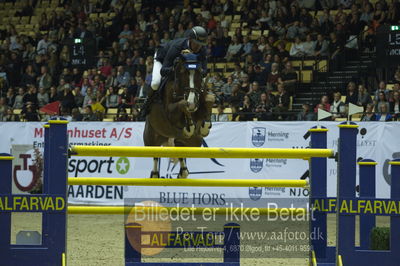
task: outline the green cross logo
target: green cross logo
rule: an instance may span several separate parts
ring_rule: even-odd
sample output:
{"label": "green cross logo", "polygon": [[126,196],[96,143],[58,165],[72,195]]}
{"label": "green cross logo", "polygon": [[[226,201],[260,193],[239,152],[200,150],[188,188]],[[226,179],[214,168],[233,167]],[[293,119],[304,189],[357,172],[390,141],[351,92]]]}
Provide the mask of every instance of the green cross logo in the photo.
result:
{"label": "green cross logo", "polygon": [[129,171],[130,165],[129,159],[125,157],[120,157],[117,161],[116,165],[116,169],[119,174],[123,175],[127,173]]}

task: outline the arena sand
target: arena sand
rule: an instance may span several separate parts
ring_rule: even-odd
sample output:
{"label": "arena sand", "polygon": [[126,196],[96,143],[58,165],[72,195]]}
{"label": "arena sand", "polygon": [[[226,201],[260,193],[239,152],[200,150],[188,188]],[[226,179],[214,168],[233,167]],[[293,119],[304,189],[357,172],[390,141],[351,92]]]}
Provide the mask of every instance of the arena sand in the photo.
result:
{"label": "arena sand", "polygon": [[[124,266],[124,235],[123,226],[124,218],[120,215],[68,215],[68,235],[67,254],[68,266]],[[241,265],[276,265],[281,266],[308,265],[308,258],[241,258]],[[15,244],[15,233],[17,230],[40,230],[40,215],[29,213],[31,214],[13,214],[13,231],[12,240]],[[335,235],[335,217],[332,214],[328,219],[328,225],[331,230],[328,231],[328,241],[329,245],[335,245],[334,237]],[[186,259],[183,262],[219,262],[222,260],[214,259],[203,259],[200,253],[198,258]],[[377,217],[377,226],[388,226],[388,217]],[[169,261],[178,262],[182,261],[174,259]],[[358,235],[356,235],[356,243],[358,243]],[[152,262],[158,262],[153,259]]]}

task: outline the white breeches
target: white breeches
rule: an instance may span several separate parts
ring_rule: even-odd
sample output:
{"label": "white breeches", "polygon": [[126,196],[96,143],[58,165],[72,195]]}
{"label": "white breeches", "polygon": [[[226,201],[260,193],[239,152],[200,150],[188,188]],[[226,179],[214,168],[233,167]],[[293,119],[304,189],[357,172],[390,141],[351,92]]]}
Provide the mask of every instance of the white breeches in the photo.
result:
{"label": "white breeches", "polygon": [[[161,73],[160,73],[162,66],[161,62],[160,62],[155,59],[154,58],[153,68],[152,77],[151,86],[154,91],[158,90],[161,80]],[[153,57],[156,57],[156,53],[155,56]]]}

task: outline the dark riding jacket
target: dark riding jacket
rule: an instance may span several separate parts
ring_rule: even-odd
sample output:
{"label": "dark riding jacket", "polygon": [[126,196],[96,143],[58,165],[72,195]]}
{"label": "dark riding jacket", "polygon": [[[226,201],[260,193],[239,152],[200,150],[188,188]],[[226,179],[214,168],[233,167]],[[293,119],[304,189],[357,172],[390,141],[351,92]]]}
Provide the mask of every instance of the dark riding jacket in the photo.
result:
{"label": "dark riding jacket", "polygon": [[[180,55],[183,50],[188,49],[190,50],[188,38],[177,38],[179,39],[172,40],[160,47],[157,51],[156,60],[162,63],[161,74],[163,76],[167,75],[171,70],[174,64],[174,60]],[[207,72],[206,49],[205,47],[202,47],[200,51],[195,55],[199,56],[197,58],[201,64],[203,71],[204,76]]]}

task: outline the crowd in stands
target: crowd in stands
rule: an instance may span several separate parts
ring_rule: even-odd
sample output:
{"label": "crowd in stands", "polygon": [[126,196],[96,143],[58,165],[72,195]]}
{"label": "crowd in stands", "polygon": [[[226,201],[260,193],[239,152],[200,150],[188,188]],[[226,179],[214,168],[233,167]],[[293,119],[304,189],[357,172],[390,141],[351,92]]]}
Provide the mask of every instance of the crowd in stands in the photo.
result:
{"label": "crowd in stands", "polygon": [[[140,7],[135,6],[135,1],[113,0],[62,0],[57,6],[59,11],[46,9],[39,17],[37,32],[33,35],[19,34],[15,25],[11,22],[0,29],[0,87],[0,121],[43,121],[49,117],[38,113],[39,109],[50,103],[60,102],[60,113],[74,121],[101,121],[108,108],[118,108],[117,121],[137,121],[140,104],[146,97],[151,78],[154,51],[161,45],[175,38],[184,37],[186,31],[195,25],[200,25],[208,29],[207,54],[209,62],[235,62],[233,73],[227,77],[218,72],[209,73],[208,80],[210,93],[216,95],[218,112],[213,119],[217,121],[228,120],[223,108],[231,108],[234,120],[246,121],[255,119],[262,120],[315,120],[318,107],[334,113],[334,118],[346,116],[346,104],[351,103],[363,105],[368,113],[363,117],[364,121],[393,119],[392,115],[384,115],[389,112],[397,116],[399,112],[399,83],[390,91],[386,90],[386,84],[383,80],[377,89],[352,82],[348,86],[344,103],[340,93],[323,97],[320,103],[304,104],[301,112],[295,115],[288,114],[300,78],[291,64],[292,59],[308,57],[329,59],[331,69],[338,68],[343,64],[342,55],[346,48],[357,48],[352,39],[360,40],[368,50],[374,50],[374,29],[385,23],[398,23],[400,18],[400,5],[398,1],[387,2],[380,0],[373,4],[366,0],[359,1],[347,0],[246,0],[242,1],[214,0],[183,1],[184,7],[173,2],[142,1]],[[96,42],[97,54],[94,65],[85,68],[74,66],[71,57],[71,48],[65,41],[72,38],[91,39]],[[27,0],[25,6],[16,12],[14,16],[32,16],[40,0]],[[108,19],[91,15],[98,13],[116,14]],[[231,20],[234,15],[240,15],[240,21]],[[400,83],[400,73],[394,78]],[[15,110],[22,110],[20,114],[15,114]],[[255,32],[261,34],[253,38]]]}

